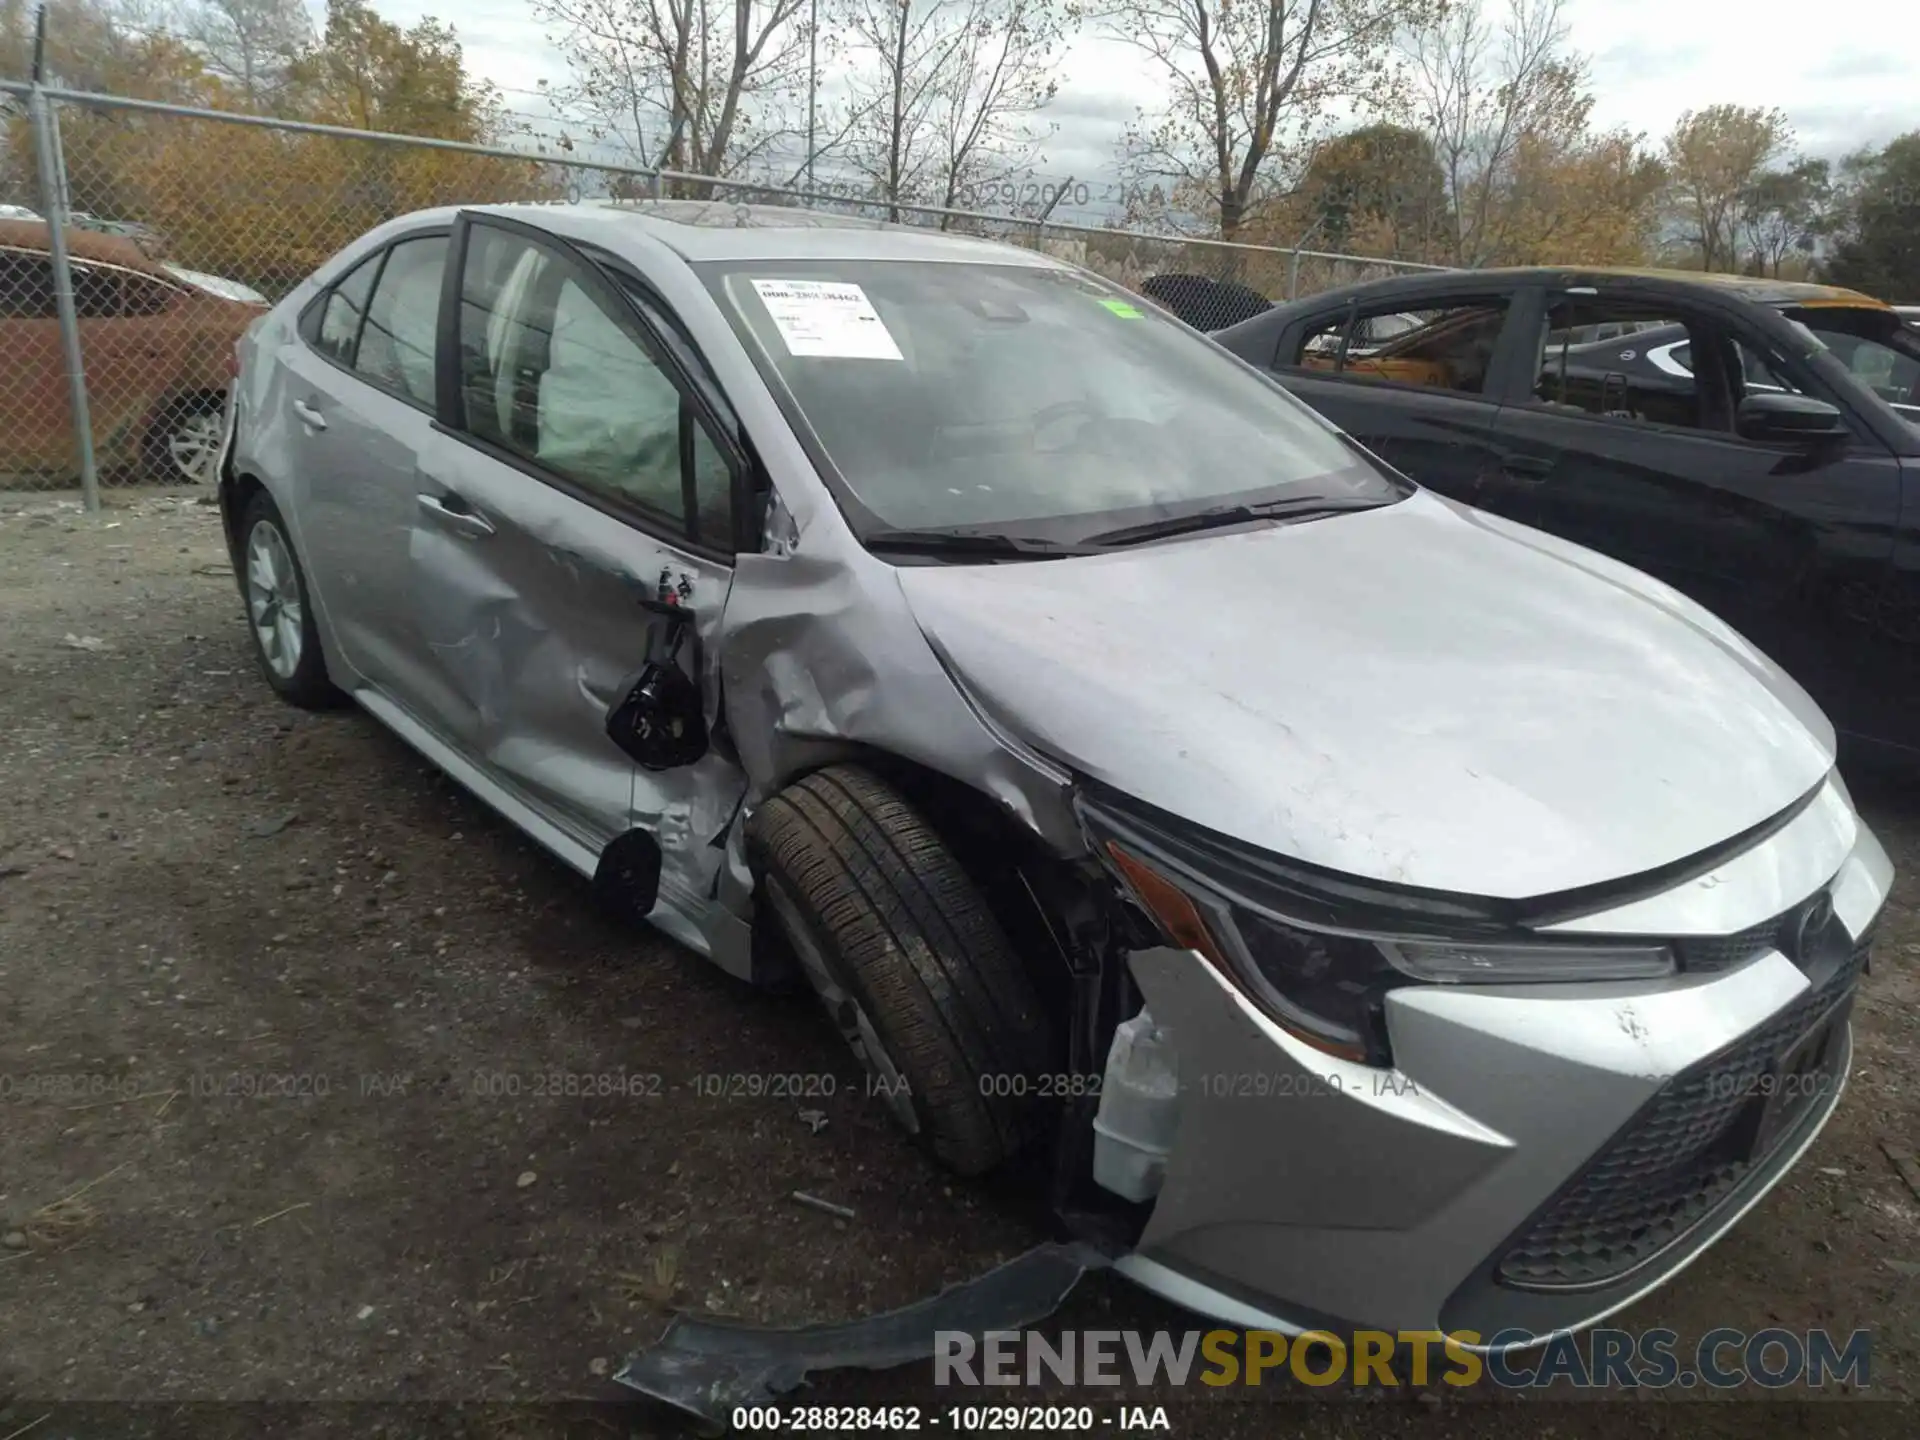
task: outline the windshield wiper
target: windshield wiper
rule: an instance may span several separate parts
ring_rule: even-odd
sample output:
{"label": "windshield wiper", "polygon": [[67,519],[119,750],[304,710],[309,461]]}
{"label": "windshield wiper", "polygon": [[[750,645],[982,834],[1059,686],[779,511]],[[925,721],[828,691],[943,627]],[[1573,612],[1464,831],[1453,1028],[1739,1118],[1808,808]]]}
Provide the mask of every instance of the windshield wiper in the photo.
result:
{"label": "windshield wiper", "polygon": [[1321,495],[1307,495],[1251,504],[1242,503],[1218,506],[1184,514],[1170,516],[1092,535],[1082,542],[1093,547],[1125,546],[1189,533],[1276,518],[1296,518],[1371,508],[1390,502],[1372,499],[1344,499]]}
{"label": "windshield wiper", "polygon": [[968,555],[995,558],[1038,559],[1097,553],[1093,547],[1072,542],[970,529],[911,529],[870,532],[862,537],[862,542],[870,551],[881,552]]}

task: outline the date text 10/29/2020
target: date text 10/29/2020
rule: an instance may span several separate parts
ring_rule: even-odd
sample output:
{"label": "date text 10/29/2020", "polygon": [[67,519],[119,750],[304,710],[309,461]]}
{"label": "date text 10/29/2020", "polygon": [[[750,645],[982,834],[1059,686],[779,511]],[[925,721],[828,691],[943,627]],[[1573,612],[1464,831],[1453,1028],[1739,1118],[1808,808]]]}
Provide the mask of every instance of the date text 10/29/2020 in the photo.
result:
{"label": "date text 10/29/2020", "polygon": [[1016,1431],[1047,1433],[1081,1433],[1101,1430],[1170,1432],[1173,1428],[1165,1407],[1146,1405],[975,1405],[928,1410],[912,1405],[883,1406],[781,1405],[736,1406],[730,1416],[732,1430],[739,1432],[788,1431],[798,1433],[857,1432],[896,1434],[926,1430],[965,1433]]}

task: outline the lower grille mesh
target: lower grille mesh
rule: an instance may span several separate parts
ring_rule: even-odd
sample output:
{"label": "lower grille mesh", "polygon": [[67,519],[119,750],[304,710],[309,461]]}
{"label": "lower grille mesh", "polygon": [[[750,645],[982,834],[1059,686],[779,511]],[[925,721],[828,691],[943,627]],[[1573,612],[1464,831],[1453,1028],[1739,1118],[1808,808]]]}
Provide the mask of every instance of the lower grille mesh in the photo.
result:
{"label": "lower grille mesh", "polygon": [[[1561,1288],[1599,1285],[1628,1272],[1678,1240],[1716,1208],[1751,1170],[1769,1157],[1734,1154],[1760,1080],[1779,1053],[1853,990],[1872,944],[1870,935],[1821,983],[1775,1017],[1716,1056],[1674,1078],[1563,1191],[1502,1258],[1496,1274],[1502,1283],[1521,1288]],[[1828,1064],[1845,1050],[1836,1046]]]}

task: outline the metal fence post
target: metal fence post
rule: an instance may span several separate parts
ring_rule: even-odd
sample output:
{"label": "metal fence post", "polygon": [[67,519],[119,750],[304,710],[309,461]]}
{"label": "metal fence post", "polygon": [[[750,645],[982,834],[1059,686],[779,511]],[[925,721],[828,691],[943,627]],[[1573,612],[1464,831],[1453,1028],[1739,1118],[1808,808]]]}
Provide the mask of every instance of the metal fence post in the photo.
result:
{"label": "metal fence post", "polygon": [[95,514],[100,510],[99,487],[65,223],[67,207],[62,160],[54,133],[51,105],[38,83],[29,94],[29,120],[34,139],[44,215],[48,229],[55,303],[69,385],[70,403],[85,511]]}
{"label": "metal fence post", "polygon": [[1290,302],[1298,298],[1298,285],[1301,260],[1301,252],[1296,248],[1289,256],[1286,287],[1286,299]]}

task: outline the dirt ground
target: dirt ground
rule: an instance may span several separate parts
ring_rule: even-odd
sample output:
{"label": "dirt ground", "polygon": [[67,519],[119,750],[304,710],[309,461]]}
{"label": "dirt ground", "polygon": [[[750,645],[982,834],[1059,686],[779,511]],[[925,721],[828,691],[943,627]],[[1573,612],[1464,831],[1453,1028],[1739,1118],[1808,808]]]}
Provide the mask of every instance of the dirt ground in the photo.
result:
{"label": "dirt ground", "polygon": [[[1045,1238],[1016,1198],[946,1179],[899,1138],[810,1003],[755,995],[651,932],[627,930],[591,910],[581,884],[356,710],[311,717],[278,703],[255,672],[213,510],[185,491],[115,495],[98,518],[62,495],[0,497],[0,1440],[73,1403],[224,1401],[489,1401],[493,1434],[537,1402],[610,1399],[609,1371],[683,1307],[785,1324],[835,1318],[918,1299]],[[1286,1405],[1179,1402],[1175,1434],[1409,1434],[1457,1419],[1480,1433],[1553,1435],[1727,1431],[1750,1423],[1857,1435],[1908,1430],[1920,1389],[1920,1205],[1880,1142],[1920,1143],[1920,791],[1855,780],[1855,791],[1902,872],[1856,1015],[1856,1068],[1841,1111],[1795,1174],[1698,1265],[1615,1323],[1697,1334],[1717,1326],[1874,1331],[1870,1388],[1831,1406],[1701,1404],[1696,1391],[1607,1402],[1476,1404],[1474,1395],[1290,1393]],[[1062,1326],[1193,1328],[1194,1322],[1116,1280],[1090,1276],[1056,1320]],[[806,1398],[839,1405],[900,1396],[947,1405],[922,1374],[828,1376]],[[729,1076],[834,1076],[832,1097],[797,1102],[739,1093]],[[582,1433],[652,1433],[671,1424],[631,1407],[591,1413]],[[795,1203],[796,1190],[854,1209],[851,1222]]]}

